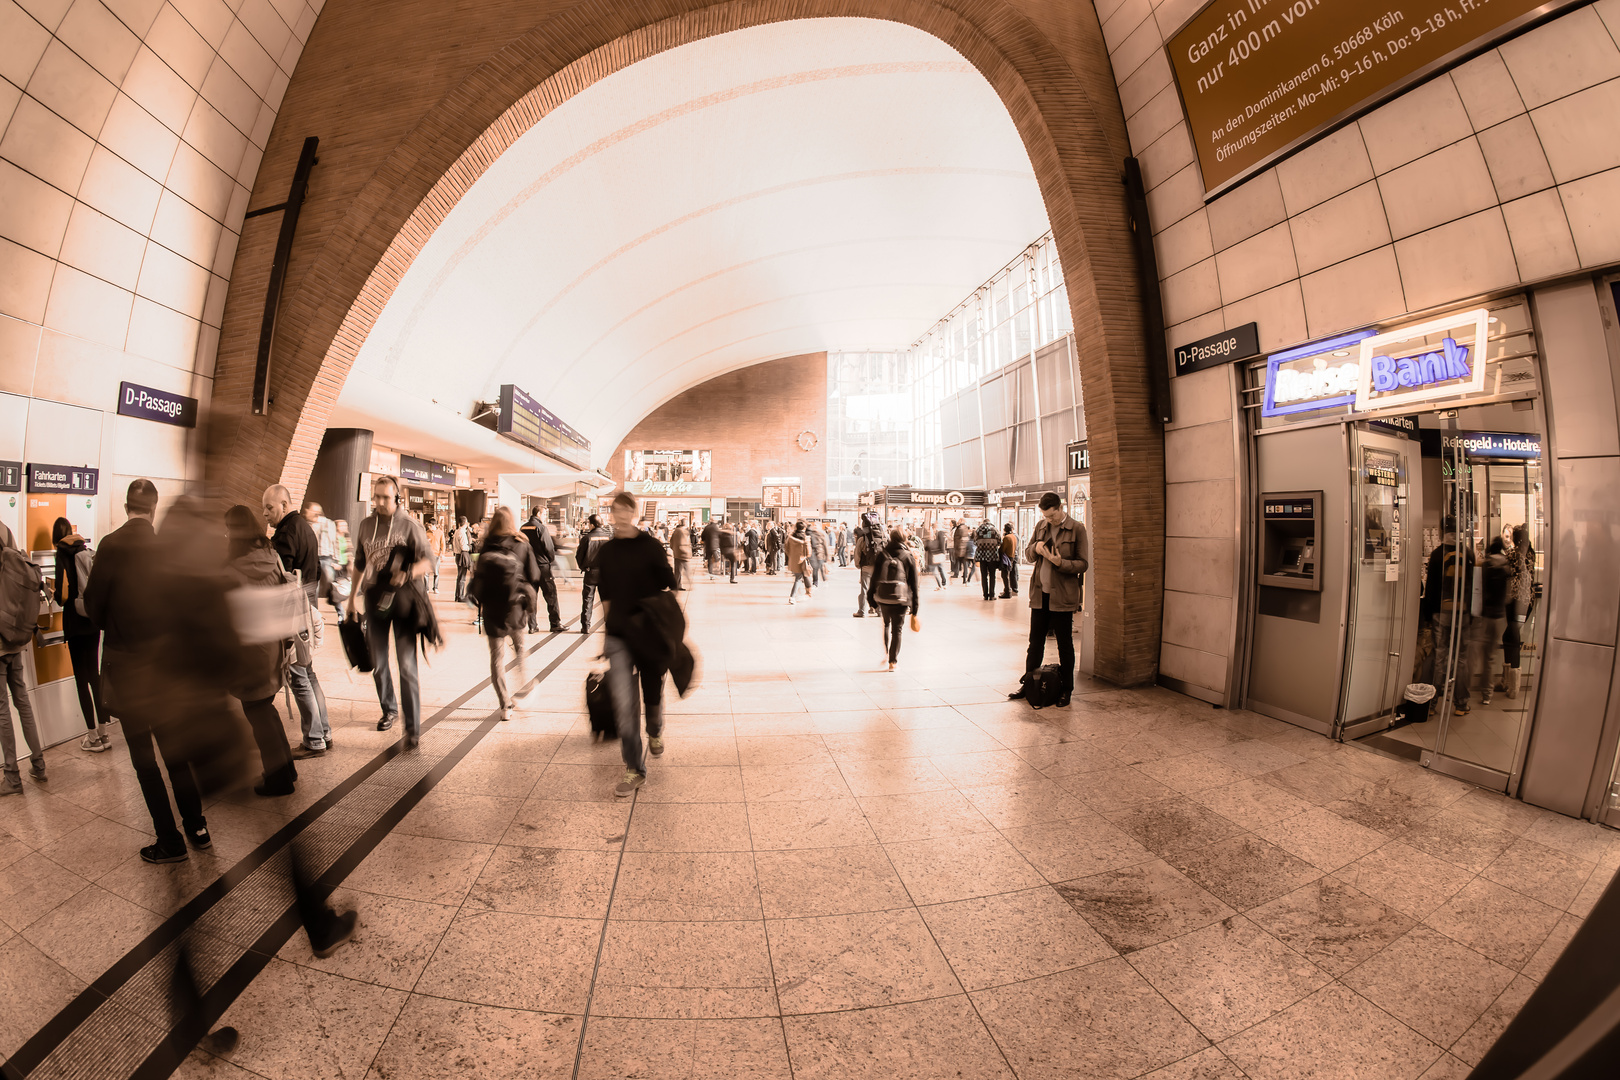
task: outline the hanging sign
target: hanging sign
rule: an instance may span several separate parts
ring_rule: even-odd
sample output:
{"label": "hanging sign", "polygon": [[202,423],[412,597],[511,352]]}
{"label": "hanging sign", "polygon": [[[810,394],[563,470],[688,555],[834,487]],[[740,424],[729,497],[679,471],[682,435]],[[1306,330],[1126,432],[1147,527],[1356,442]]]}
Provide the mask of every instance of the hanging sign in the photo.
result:
{"label": "hanging sign", "polygon": [[1488,336],[1489,311],[1481,308],[1364,338],[1360,341],[1355,408],[1364,411],[1458,396],[1483,391],[1486,366],[1483,348]]}
{"label": "hanging sign", "polygon": [[1312,343],[1271,355],[1268,360],[1262,416],[1272,417],[1347,405],[1354,401],[1359,373],[1358,345],[1362,339],[1371,336],[1372,331],[1363,331]]}
{"label": "hanging sign", "polygon": [[1257,323],[1251,322],[1221,333],[1176,348],[1174,375],[1180,376],[1260,355]]}
{"label": "hanging sign", "polygon": [[1088,474],[1091,467],[1088,440],[1081,440],[1074,442],[1068,443],[1066,447],[1068,466],[1068,474],[1072,476]]}
{"label": "hanging sign", "polygon": [[130,416],[193,429],[196,425],[198,399],[122,381],[120,387],[117,414]]}
{"label": "hanging sign", "polygon": [[0,492],[19,492],[21,488],[22,463],[14,461],[0,461]]}
{"label": "hanging sign", "polygon": [[1191,131],[1206,192],[1211,196],[1230,187],[1284,155],[1430,75],[1579,0],[1411,0],[1398,6],[1304,0],[1213,0],[1169,38],[1166,49]]}
{"label": "hanging sign", "polygon": [[1541,457],[1540,437],[1535,434],[1491,432],[1442,433],[1442,445],[1445,450],[1462,449],[1464,456],[1470,459],[1496,459],[1535,460]]}
{"label": "hanging sign", "polygon": [[94,495],[98,493],[99,470],[94,468],[28,463],[28,493],[62,493],[84,495]]}

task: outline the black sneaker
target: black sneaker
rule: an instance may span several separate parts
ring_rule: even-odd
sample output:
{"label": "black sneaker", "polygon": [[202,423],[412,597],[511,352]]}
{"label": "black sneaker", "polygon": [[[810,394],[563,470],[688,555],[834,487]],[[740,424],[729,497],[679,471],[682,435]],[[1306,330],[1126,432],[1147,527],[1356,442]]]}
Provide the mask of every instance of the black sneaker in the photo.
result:
{"label": "black sneaker", "polygon": [[1071,694],[1065,693],[1055,703],[1056,707],[1062,708],[1070,706]]}
{"label": "black sneaker", "polygon": [[352,938],[357,924],[357,911],[351,910],[335,916],[318,942],[312,934],[310,941],[314,955],[318,958],[326,959]]}
{"label": "black sneaker", "polygon": [[559,633],[564,632],[565,628],[561,623],[551,625],[548,629],[548,633]]}
{"label": "black sneaker", "polygon": [[205,825],[194,828],[187,827],[184,831],[191,844],[195,849],[200,851],[209,849],[212,845],[211,835]]}
{"label": "black sneaker", "polygon": [[176,849],[168,848],[160,844],[155,844],[141,848],[139,853],[141,858],[148,863],[159,864],[175,863],[186,861],[188,856],[183,843]]}
{"label": "black sneaker", "polygon": [[228,1057],[238,1046],[240,1039],[238,1030],[231,1026],[222,1026],[205,1036],[198,1044],[198,1048],[216,1057]]}
{"label": "black sneaker", "polygon": [[376,730],[381,731],[389,731],[394,725],[397,719],[395,716],[386,714],[377,721]]}
{"label": "black sneaker", "polygon": [[255,794],[264,797],[281,797],[293,794],[295,790],[294,785],[290,782],[283,784],[272,784],[268,781],[254,786],[253,790]]}
{"label": "black sneaker", "polygon": [[327,752],[328,747],[314,748],[302,744],[291,751],[291,757],[295,760],[303,760],[315,757],[324,756]]}
{"label": "black sneaker", "polygon": [[1026,698],[1026,693],[1025,689],[1021,688],[1020,689],[1010,693],[1006,696],[1010,700],[1020,700]]}

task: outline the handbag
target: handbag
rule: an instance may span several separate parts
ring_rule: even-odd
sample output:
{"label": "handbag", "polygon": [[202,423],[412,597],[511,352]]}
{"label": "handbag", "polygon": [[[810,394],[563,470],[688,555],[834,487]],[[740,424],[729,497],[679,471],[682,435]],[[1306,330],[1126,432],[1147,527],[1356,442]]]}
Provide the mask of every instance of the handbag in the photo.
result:
{"label": "handbag", "polygon": [[918,617],[915,613],[910,616],[910,627],[913,632],[920,632],[920,622]]}
{"label": "handbag", "polygon": [[339,635],[347,660],[352,667],[364,673],[369,673],[374,669],[366,632],[361,619],[346,619],[339,622]]}

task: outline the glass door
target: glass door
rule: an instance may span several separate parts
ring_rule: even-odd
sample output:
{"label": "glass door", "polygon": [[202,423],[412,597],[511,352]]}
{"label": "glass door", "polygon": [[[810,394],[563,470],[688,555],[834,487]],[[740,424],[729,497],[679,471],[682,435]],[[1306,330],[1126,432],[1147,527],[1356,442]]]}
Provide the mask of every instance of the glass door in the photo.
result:
{"label": "glass door", "polygon": [[1544,561],[1545,502],[1539,456],[1509,461],[1470,457],[1464,439],[1448,439],[1442,464],[1447,516],[1456,520],[1455,549],[1442,538],[1442,566],[1467,567],[1466,599],[1447,604],[1447,587],[1443,582],[1435,624],[1436,672],[1440,710],[1432,766],[1486,786],[1507,790],[1522,760],[1539,659],[1537,643]]}
{"label": "glass door", "polygon": [[1417,443],[1358,423],[1352,430],[1352,544],[1349,629],[1347,635],[1346,674],[1339,711],[1339,737],[1352,739],[1389,728],[1411,677],[1416,618],[1419,569],[1415,564],[1413,530],[1420,516],[1412,510]]}

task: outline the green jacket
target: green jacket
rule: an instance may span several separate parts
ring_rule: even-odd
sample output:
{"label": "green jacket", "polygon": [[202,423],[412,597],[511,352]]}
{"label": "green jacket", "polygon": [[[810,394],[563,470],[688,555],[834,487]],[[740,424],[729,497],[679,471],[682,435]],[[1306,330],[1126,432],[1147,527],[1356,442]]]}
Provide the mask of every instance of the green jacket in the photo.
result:
{"label": "green jacket", "polygon": [[[1049,593],[1049,611],[1079,611],[1083,603],[1082,576],[1089,567],[1089,553],[1088,538],[1084,526],[1071,517],[1066,516],[1055,528],[1043,518],[1037,523],[1030,541],[1025,550],[1025,558],[1035,565],[1027,588],[1030,608],[1041,609],[1043,592]],[[1059,557],[1057,563],[1050,563],[1036,549],[1052,540]]]}

